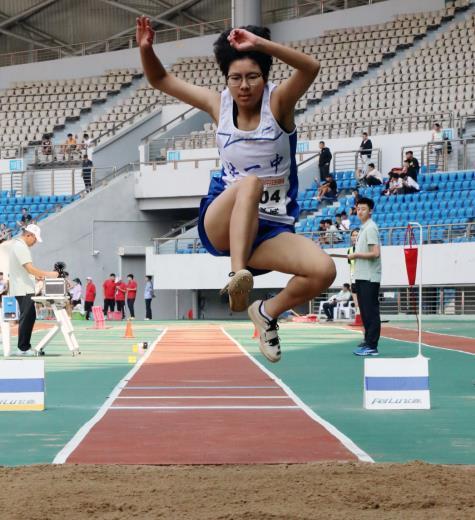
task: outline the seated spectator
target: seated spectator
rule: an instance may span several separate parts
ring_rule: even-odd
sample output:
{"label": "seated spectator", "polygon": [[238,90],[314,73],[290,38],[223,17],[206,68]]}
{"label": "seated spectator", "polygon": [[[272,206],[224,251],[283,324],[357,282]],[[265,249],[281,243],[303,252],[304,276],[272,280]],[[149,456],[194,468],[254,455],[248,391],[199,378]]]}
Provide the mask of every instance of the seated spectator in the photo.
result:
{"label": "seated spectator", "polygon": [[320,201],[324,199],[336,199],[337,195],[337,184],[332,175],[331,174],[327,174],[325,182],[319,187],[318,191],[317,200]]}
{"label": "seated spectator", "polygon": [[323,310],[325,313],[328,322],[333,321],[333,311],[339,302],[348,303],[352,299],[352,295],[350,290],[350,286],[348,283],[344,283],[342,288],[338,294],[333,296],[327,301],[323,305]]}
{"label": "seated spectator", "polygon": [[[381,185],[383,182],[383,177],[382,173],[378,171],[375,167],[374,163],[369,163],[365,173],[360,175],[359,181],[361,185],[366,186],[372,186]],[[360,171],[362,170],[357,170]]]}
{"label": "seated spectator", "polygon": [[351,225],[350,219],[349,219],[347,214],[344,210],[341,214],[341,225],[343,230],[349,230]]}
{"label": "seated spectator", "polygon": [[324,224],[325,232],[321,238],[321,243],[331,245],[341,241],[342,237],[338,230],[336,226],[331,219],[325,219]]}
{"label": "seated spectator", "polygon": [[50,136],[50,134],[44,134],[41,142],[42,150],[42,154],[45,155],[52,155],[52,142]]}
{"label": "seated spectator", "polygon": [[64,155],[69,154],[75,150],[77,146],[77,140],[75,136],[74,136],[70,132],[67,136],[65,143],[63,144],[61,148],[62,152]]}
{"label": "seated spectator", "polygon": [[417,182],[411,177],[406,173],[401,176],[402,187],[398,193],[405,194],[416,193],[420,191],[420,188]]}
{"label": "seated spectator", "polygon": [[393,170],[389,174],[389,180],[386,182],[385,189],[382,194],[388,196],[398,194],[400,189],[402,189],[402,180],[398,173]]}
{"label": "seated spectator", "polygon": [[21,228],[24,228],[30,224],[33,223],[33,219],[31,215],[28,212],[27,208],[22,208],[22,214],[21,219],[17,222],[17,226]]}
{"label": "seated spectator", "polygon": [[9,229],[5,223],[1,223],[0,226],[0,243],[5,242],[3,241],[10,240],[11,238],[11,229]]}
{"label": "seated spectator", "polygon": [[417,182],[417,177],[420,170],[420,166],[418,161],[413,155],[413,151],[407,151],[405,155],[406,156],[406,160],[408,164],[407,175],[413,179]]}
{"label": "seated spectator", "polygon": [[55,212],[60,212],[62,208],[62,205],[60,203],[56,203],[55,206]]}

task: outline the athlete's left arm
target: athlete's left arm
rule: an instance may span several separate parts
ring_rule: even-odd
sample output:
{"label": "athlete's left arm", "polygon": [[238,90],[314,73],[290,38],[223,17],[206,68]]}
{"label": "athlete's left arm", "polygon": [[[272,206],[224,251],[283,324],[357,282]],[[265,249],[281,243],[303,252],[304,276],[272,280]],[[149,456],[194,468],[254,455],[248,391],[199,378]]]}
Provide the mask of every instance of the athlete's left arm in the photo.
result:
{"label": "athlete's left arm", "polygon": [[297,102],[305,93],[318,75],[320,68],[320,62],[311,56],[286,46],[255,35],[243,29],[235,29],[230,33],[229,40],[231,45],[238,50],[253,50],[268,54],[287,64],[294,69],[290,77],[275,88],[271,98],[271,107],[274,117],[286,128],[291,128],[293,124],[294,109]]}

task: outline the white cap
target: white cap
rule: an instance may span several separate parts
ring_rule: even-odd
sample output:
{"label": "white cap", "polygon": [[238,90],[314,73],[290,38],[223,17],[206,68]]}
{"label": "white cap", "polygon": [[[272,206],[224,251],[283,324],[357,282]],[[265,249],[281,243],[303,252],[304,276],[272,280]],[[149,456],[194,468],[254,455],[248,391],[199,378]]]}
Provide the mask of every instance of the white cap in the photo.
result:
{"label": "white cap", "polygon": [[87,276],[86,278],[87,280],[91,280],[93,279],[89,276]]}
{"label": "white cap", "polygon": [[24,231],[33,234],[36,238],[37,241],[41,243],[42,241],[41,236],[41,232],[40,227],[35,224],[30,224],[24,228]]}

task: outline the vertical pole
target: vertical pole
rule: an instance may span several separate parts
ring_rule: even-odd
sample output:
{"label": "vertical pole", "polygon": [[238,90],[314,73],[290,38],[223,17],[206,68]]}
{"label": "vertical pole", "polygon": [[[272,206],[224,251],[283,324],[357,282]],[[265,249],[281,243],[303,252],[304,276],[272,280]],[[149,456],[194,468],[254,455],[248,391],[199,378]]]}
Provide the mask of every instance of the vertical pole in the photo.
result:
{"label": "vertical pole", "polygon": [[423,229],[421,224],[417,222],[409,222],[409,225],[418,227],[420,231],[419,259],[419,311],[418,322],[419,326],[418,337],[418,355],[421,356],[422,354],[422,260],[423,238]]}

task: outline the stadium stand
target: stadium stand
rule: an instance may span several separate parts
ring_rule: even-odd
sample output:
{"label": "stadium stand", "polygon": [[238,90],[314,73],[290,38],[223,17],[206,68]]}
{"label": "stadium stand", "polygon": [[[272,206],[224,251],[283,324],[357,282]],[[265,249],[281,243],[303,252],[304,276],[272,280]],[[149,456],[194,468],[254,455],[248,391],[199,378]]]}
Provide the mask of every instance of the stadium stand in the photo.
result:
{"label": "stadium stand", "polygon": [[[431,42],[424,44],[410,56],[400,61],[390,69],[382,71],[352,93],[337,99],[327,108],[317,108],[314,117],[303,128],[310,136],[321,135],[344,137],[369,129],[373,133],[394,133],[427,129],[428,125],[427,116],[431,116],[446,126],[455,126],[456,118],[474,114],[474,65],[473,56],[475,49],[475,15],[471,14],[463,21]],[[468,3],[462,2],[460,8],[466,7]],[[411,15],[404,15],[409,20]]]}
{"label": "stadium stand", "polygon": [[91,110],[94,104],[103,102],[111,95],[118,93],[121,89],[131,84],[133,77],[142,73],[134,69],[122,70],[118,69],[99,76],[72,79],[27,81],[13,83],[11,87],[0,92],[0,147],[2,159],[16,158],[26,147],[40,143],[44,134],[54,134],[55,130],[64,127],[67,120],[79,119],[82,112]]}

